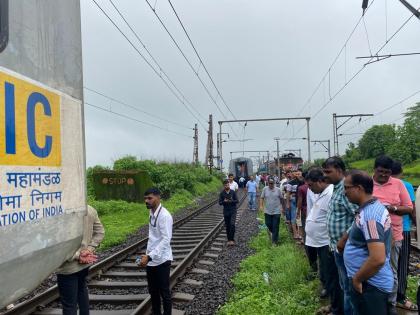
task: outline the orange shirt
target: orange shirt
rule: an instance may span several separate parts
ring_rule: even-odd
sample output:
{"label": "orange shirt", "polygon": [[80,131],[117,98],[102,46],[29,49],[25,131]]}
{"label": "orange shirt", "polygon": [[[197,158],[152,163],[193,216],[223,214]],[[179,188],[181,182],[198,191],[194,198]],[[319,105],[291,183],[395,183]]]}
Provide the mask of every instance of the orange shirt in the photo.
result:
{"label": "orange shirt", "polygon": [[[390,177],[387,183],[383,184],[382,185],[374,181],[373,196],[377,198],[383,205],[404,206],[412,207],[412,203],[408,192],[401,180],[391,177]],[[391,218],[391,223],[393,239],[396,241],[399,241],[403,239],[403,235],[402,216],[390,214]]]}

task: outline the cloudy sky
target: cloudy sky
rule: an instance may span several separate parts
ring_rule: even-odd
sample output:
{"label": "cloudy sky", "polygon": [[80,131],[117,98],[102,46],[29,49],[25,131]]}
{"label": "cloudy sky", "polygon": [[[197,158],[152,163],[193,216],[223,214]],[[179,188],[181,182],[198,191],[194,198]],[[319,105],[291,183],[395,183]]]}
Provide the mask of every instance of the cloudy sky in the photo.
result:
{"label": "cloudy sky", "polygon": [[[397,0],[375,0],[361,21],[361,1],[309,0],[283,0],[243,1],[201,0],[197,1],[171,0],[225,102],[219,96],[189,43],[167,0],[150,0],[150,4],[176,41],[209,92],[208,94],[197,76],[175,45],[146,1],[112,0],[115,6],[137,34],[137,39],[109,0],[96,1],[134,45],[136,50],[131,45],[92,1],[82,1],[83,61],[84,69],[87,165],[111,165],[113,160],[128,154],[143,158],[192,161],[194,123],[199,123],[199,158],[204,160],[207,137],[206,131],[208,115],[213,113],[215,134],[218,130],[217,120],[234,119],[226,104],[237,119],[307,116],[311,117],[311,137],[315,140],[332,139],[332,114],[381,113],[360,123],[355,118],[340,129],[344,135],[340,139],[341,153],[349,141],[357,141],[359,134],[374,124],[395,122],[401,123],[401,115],[407,107],[420,100],[420,55],[395,57],[365,66],[366,61],[354,57],[375,54],[390,39],[380,54],[420,52],[420,20],[412,17],[393,38],[392,36],[410,16],[410,12]],[[242,150],[242,143],[234,140],[253,139],[243,143],[245,150],[276,150],[274,137],[289,138],[301,138],[306,136],[305,121],[275,122],[223,125],[223,132],[229,133],[229,141],[224,143],[224,162],[229,160],[231,151]],[[302,149],[303,158],[307,158],[307,146],[304,140],[281,140],[279,150]],[[321,146],[311,145],[312,157],[325,157]],[[342,51],[338,54],[359,20],[358,25]],[[420,7],[420,0],[409,0],[416,7]],[[398,104],[396,104],[417,92],[419,93]],[[138,39],[147,47],[147,52]]]}

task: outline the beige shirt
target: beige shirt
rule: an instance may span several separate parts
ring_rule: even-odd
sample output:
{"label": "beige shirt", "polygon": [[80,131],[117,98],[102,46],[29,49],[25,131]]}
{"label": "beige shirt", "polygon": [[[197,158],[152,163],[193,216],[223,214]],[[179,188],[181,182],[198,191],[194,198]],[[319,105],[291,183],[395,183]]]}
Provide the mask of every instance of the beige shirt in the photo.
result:
{"label": "beige shirt", "polygon": [[57,271],[57,273],[64,274],[70,274],[75,273],[89,266],[88,264],[80,264],[78,261],[80,254],[81,250],[85,249],[89,249],[95,251],[96,248],[104,238],[104,228],[102,224],[99,219],[97,212],[92,206],[88,206],[87,210],[87,214],[84,218],[83,238],[82,240],[81,247],[74,253],[73,257],[62,264]]}

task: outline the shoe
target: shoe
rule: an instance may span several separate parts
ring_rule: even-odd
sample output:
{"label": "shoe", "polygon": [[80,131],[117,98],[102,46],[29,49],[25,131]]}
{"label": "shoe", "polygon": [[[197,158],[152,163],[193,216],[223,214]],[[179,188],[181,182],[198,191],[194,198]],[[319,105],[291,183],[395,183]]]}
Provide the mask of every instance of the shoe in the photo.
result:
{"label": "shoe", "polygon": [[327,298],[328,294],[326,289],[324,288],[323,288],[320,293],[320,298],[323,299]]}

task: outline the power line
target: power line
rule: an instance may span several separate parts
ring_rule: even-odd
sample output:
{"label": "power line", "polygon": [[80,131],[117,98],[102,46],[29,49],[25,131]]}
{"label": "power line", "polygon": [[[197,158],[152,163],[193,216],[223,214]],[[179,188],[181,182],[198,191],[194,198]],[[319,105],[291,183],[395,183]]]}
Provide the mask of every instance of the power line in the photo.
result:
{"label": "power line", "polygon": [[128,116],[111,110],[110,109],[106,109],[88,102],[84,102],[84,104],[96,109],[99,110],[118,116],[132,121],[142,124],[155,128],[160,129],[160,130],[175,134],[179,136],[187,137],[188,138],[192,138],[192,137],[176,131],[166,128],[162,128],[161,126],[157,125],[147,122]]}
{"label": "power line", "polygon": [[193,129],[189,127],[174,121],[168,120],[159,116],[145,111],[134,106],[128,104],[122,101],[107,95],[103,93],[85,86],[84,85],[84,89],[85,89],[96,94],[101,96],[113,102],[115,102],[122,105],[132,109],[136,111],[140,112],[149,116],[177,126],[186,129],[190,130]]}
{"label": "power line", "polygon": [[[197,70],[196,70],[174,37],[155,9],[148,0],[145,0],[151,10],[160,23],[161,25],[169,36],[174,44],[198,79],[213,103],[214,103],[218,110],[221,114],[224,119],[227,120],[226,116],[213,96],[204,82],[199,75]],[[200,66],[202,65],[203,67],[206,71],[207,73],[207,70],[205,66],[200,57],[199,56]],[[231,129],[235,136],[238,136],[234,129],[230,126]],[[209,78],[214,82],[211,77]],[[231,113],[230,108],[228,108]],[[218,91],[217,87],[216,90]],[[222,96],[221,99],[223,100]]]}
{"label": "power line", "polygon": [[114,26],[119,32],[133,48],[137,53],[146,63],[153,71],[164,83],[167,87],[178,100],[187,110],[199,123],[203,126],[201,121],[191,110],[174,90],[162,76],[145,57],[136,46],[120,28],[114,21],[103,9],[97,2],[96,0],[92,0],[95,4],[100,10]]}

